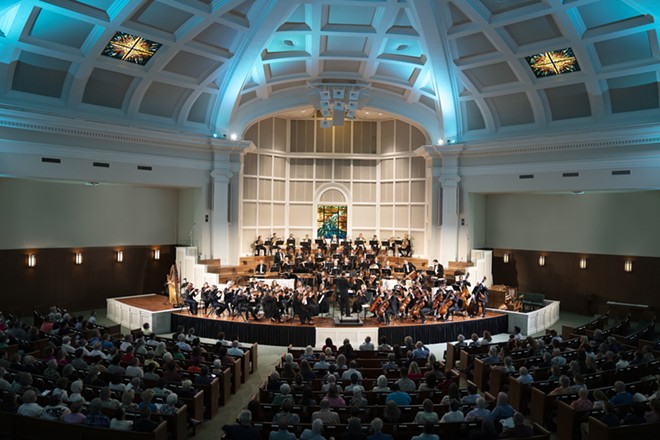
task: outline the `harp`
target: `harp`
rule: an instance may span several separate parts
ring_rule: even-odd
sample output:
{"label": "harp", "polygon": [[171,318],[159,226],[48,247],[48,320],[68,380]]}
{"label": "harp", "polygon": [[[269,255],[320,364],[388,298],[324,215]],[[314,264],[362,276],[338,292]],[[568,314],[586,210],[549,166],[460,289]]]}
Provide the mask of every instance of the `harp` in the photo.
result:
{"label": "harp", "polygon": [[169,274],[167,275],[168,297],[168,302],[174,306],[179,303],[179,297],[178,299],[179,291],[178,286],[180,285],[178,272],[175,264],[172,264]]}

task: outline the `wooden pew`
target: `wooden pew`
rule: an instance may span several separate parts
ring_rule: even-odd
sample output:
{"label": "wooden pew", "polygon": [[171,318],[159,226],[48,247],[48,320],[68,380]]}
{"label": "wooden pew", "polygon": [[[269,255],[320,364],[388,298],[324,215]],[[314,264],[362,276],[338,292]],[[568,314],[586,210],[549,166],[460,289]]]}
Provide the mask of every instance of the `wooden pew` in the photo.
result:
{"label": "wooden pew", "polygon": [[572,440],[577,435],[579,436],[580,429],[579,425],[582,421],[586,421],[590,415],[604,412],[601,410],[576,411],[567,402],[560,401],[557,405],[558,412],[557,421],[557,432],[558,440]]}
{"label": "wooden pew", "polygon": [[23,440],[41,440],[45,438],[87,440],[116,440],[119,436],[123,440],[168,440],[167,422],[161,422],[154,431],[148,433],[132,431],[120,431],[107,428],[91,427],[84,425],[66,423],[0,412],[0,433],[12,438],[19,438]]}
{"label": "wooden pew", "polygon": [[230,368],[225,368],[222,372],[218,377],[219,383],[219,395],[218,404],[221,406],[225,406],[228,402],[231,395],[232,381]]}
{"label": "wooden pew", "polygon": [[204,401],[204,418],[211,419],[217,413],[218,409],[218,405],[220,398],[219,388],[220,380],[216,378],[208,385],[198,384],[194,384],[195,388],[203,391],[204,393],[203,397]]}
{"label": "wooden pew", "polygon": [[[188,417],[187,419],[188,412],[187,405],[184,405],[177,409],[176,414],[167,416],[156,414],[154,414],[154,418],[162,417],[162,418],[167,424],[168,438],[172,440],[187,440]],[[123,436],[121,433],[117,436]]]}
{"label": "wooden pew", "polygon": [[609,427],[604,423],[593,417],[589,417],[588,421],[589,427],[589,431],[588,440],[628,440],[636,438],[641,439],[648,439],[657,438],[660,427],[660,423],[651,423],[636,425],[622,425],[618,427]]}
{"label": "wooden pew", "polygon": [[187,405],[190,415],[193,419],[202,420],[204,417],[204,391],[200,390],[191,398],[184,398],[179,395],[179,399]]}

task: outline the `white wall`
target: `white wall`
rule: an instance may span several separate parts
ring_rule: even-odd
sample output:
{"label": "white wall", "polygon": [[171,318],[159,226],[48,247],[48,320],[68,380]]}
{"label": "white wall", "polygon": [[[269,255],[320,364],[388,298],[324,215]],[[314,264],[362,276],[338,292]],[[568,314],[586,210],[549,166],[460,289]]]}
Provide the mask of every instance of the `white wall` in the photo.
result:
{"label": "white wall", "polygon": [[494,248],[500,248],[623,255],[648,256],[660,257],[660,229],[657,224],[660,219],[660,191],[641,191],[635,192],[586,193],[582,195],[562,194],[494,194],[486,196],[486,246]]}
{"label": "white wall", "polygon": [[103,184],[96,186],[87,186],[81,183],[68,183],[0,178],[0,249],[50,248],[67,247],[91,247],[98,246],[171,244],[177,242],[177,217],[179,198],[179,191],[175,189]]}

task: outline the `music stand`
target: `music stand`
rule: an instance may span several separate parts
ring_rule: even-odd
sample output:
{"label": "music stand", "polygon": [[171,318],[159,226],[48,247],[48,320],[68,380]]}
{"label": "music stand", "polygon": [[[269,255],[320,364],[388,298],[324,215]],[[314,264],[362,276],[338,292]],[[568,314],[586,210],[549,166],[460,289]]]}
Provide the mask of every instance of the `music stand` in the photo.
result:
{"label": "music stand", "polygon": [[379,241],[377,240],[371,240],[370,239],[369,244],[372,248],[377,248],[379,245]]}

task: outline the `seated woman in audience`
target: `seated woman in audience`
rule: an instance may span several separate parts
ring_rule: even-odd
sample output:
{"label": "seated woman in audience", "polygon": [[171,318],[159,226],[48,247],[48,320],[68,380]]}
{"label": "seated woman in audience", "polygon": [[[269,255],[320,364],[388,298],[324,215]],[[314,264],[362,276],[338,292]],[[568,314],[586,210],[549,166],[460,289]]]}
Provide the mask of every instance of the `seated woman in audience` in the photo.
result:
{"label": "seated woman in audience", "polygon": [[647,423],[655,423],[660,422],[660,398],[654,398],[648,402],[650,408],[644,415],[644,419],[645,417]]}
{"label": "seated woman in audience", "polygon": [[280,421],[284,420],[288,421],[289,426],[296,425],[300,423],[300,418],[298,414],[292,411],[293,405],[293,399],[290,397],[286,397],[282,402],[280,407],[280,411],[273,416],[272,423],[278,425],[279,425]]}
{"label": "seated woman in audience", "polygon": [[336,368],[339,373],[340,373],[348,369],[347,360],[346,356],[343,354],[339,354],[336,359]]}
{"label": "seated woman in audience", "polygon": [[564,395],[573,393],[573,388],[571,385],[570,378],[565,375],[561,375],[559,379],[559,386],[554,389],[547,394],[550,395]]}
{"label": "seated woman in audience", "polygon": [[86,417],[82,412],[83,402],[79,400],[69,404],[70,413],[63,416],[63,421],[66,423],[81,424],[85,421]]}
{"label": "seated woman in audience", "polygon": [[442,405],[449,405],[450,401],[453,400],[459,400],[460,402],[460,395],[458,383],[454,382],[452,382],[447,391],[447,393],[442,399],[440,403]]}
{"label": "seated woman in audience", "polygon": [[118,408],[115,412],[114,416],[110,421],[110,429],[121,430],[129,431],[132,430],[133,424],[133,420],[125,420],[125,412],[122,408]]}
{"label": "seated woman in audience", "polygon": [[422,406],[422,411],[417,412],[414,421],[415,424],[423,424],[427,421],[430,421],[434,424],[438,423],[439,419],[437,412],[433,411],[433,401],[427,398],[423,401]]}
{"label": "seated woman in audience", "polygon": [[48,420],[57,421],[63,421],[64,415],[69,414],[71,411],[66,405],[62,404],[62,401],[59,395],[51,395],[47,406],[45,407],[41,417]]}
{"label": "seated woman in audience", "polygon": [[316,374],[312,369],[308,361],[309,360],[303,359],[300,364],[300,373],[305,380],[312,380],[316,379]]}
{"label": "seated woman in audience", "polygon": [[82,404],[86,404],[85,398],[81,395],[84,389],[84,385],[82,380],[75,380],[71,385],[70,390],[71,388],[71,393],[69,396],[69,402],[71,403],[80,401]]}
{"label": "seated woman in audience", "polygon": [[415,361],[411,361],[409,365],[407,376],[409,379],[414,380],[421,379],[423,378],[423,374],[420,369],[418,363]]}
{"label": "seated woman in audience", "polygon": [[365,432],[362,431],[360,420],[352,418],[348,424],[347,431],[342,435],[341,440],[367,440],[367,436]]}
{"label": "seated woman in audience", "polygon": [[574,400],[570,405],[574,410],[579,411],[584,411],[591,410],[593,406],[593,402],[588,399],[588,392],[587,388],[580,388],[578,391],[578,399]]}
{"label": "seated woman in audience", "polygon": [[312,361],[316,358],[314,354],[313,347],[309,344],[305,349],[303,354],[300,356],[301,360],[305,360]]}
{"label": "seated woman in audience", "polygon": [[387,361],[383,363],[382,367],[386,375],[389,371],[399,370],[400,367],[396,361],[396,358],[394,353],[388,353],[387,357]]}
{"label": "seated woman in audience", "polygon": [[328,337],[327,339],[326,337],[325,343],[322,348],[322,352],[326,350],[326,348],[330,348],[333,353],[337,351],[337,348],[335,344],[334,346],[332,339]]}
{"label": "seated woman in audience", "polygon": [[269,375],[267,383],[267,390],[270,391],[278,391],[282,383],[279,372],[275,370]]}
{"label": "seated woman in audience", "polygon": [[352,408],[356,407],[357,408],[367,408],[369,405],[368,400],[364,397],[364,393],[362,389],[357,388],[353,390],[353,396],[351,397],[350,404]]}
{"label": "seated woman in audience", "polygon": [[387,423],[393,424],[398,423],[401,419],[401,411],[397,403],[393,400],[388,400],[385,406],[383,416],[383,420]]}
{"label": "seated woman in audience", "polygon": [[176,415],[178,410],[177,406],[178,402],[178,395],[175,393],[169,393],[165,399],[165,403],[161,405],[158,411],[161,415]]}
{"label": "seated woman in audience", "polygon": [[295,378],[296,372],[293,367],[291,363],[284,363],[280,375],[281,378],[285,380],[291,380]]}
{"label": "seated woman in audience", "polygon": [[325,348],[323,351],[326,357],[326,360],[329,362],[335,362],[336,360],[336,356],[335,358],[334,351],[330,348]]}
{"label": "seated woman in audience", "polygon": [[138,404],[134,402],[135,398],[135,391],[131,389],[123,391],[121,398],[121,408],[126,412],[138,412],[139,410]]}
{"label": "seated woman in audience", "polygon": [[337,384],[337,377],[334,375],[328,375],[326,378],[326,383],[322,385],[321,390],[321,392],[328,392],[328,391],[331,386],[335,386],[340,394],[343,390],[341,386],[342,385]]}
{"label": "seated woman in audience", "polygon": [[307,384],[302,390],[302,394],[298,402],[298,405],[304,408],[313,407],[317,406],[317,401],[313,399],[313,392],[312,388]]}
{"label": "seated woman in audience", "polygon": [[344,399],[339,394],[338,386],[336,385],[329,386],[327,396],[325,397],[328,401],[331,407],[335,408],[338,407],[345,407],[346,403]]}
{"label": "seated woman in audience", "polygon": [[69,381],[67,377],[61,377],[57,380],[55,388],[51,391],[51,396],[56,396],[60,397],[61,401],[66,402],[69,400],[68,396],[68,392],[67,390],[69,385]]}
{"label": "seated woman in audience", "polygon": [[389,393],[391,391],[388,385],[388,381],[386,376],[384,375],[379,375],[376,381],[376,384],[372,389],[373,392],[387,392]]}
{"label": "seated woman in audience", "polygon": [[465,417],[463,413],[460,408],[460,403],[457,399],[452,399],[449,404],[449,411],[442,416],[440,423],[460,422],[464,421]]}
{"label": "seated woman in audience", "polygon": [[427,374],[424,381],[420,381],[419,388],[418,386],[418,391],[433,391],[437,390],[437,383],[436,376],[432,374]]}
{"label": "seated woman in audience", "polygon": [[500,420],[508,418],[513,416],[514,412],[513,407],[509,403],[507,394],[503,392],[499,392],[497,398],[496,405],[492,412],[487,416],[492,420],[496,422]]}
{"label": "seated woman in audience", "polygon": [[152,389],[147,389],[142,392],[141,397],[141,401],[138,406],[139,410],[141,411],[145,409],[149,409],[153,413],[157,412],[158,410],[157,406],[153,401],[155,394]]}

